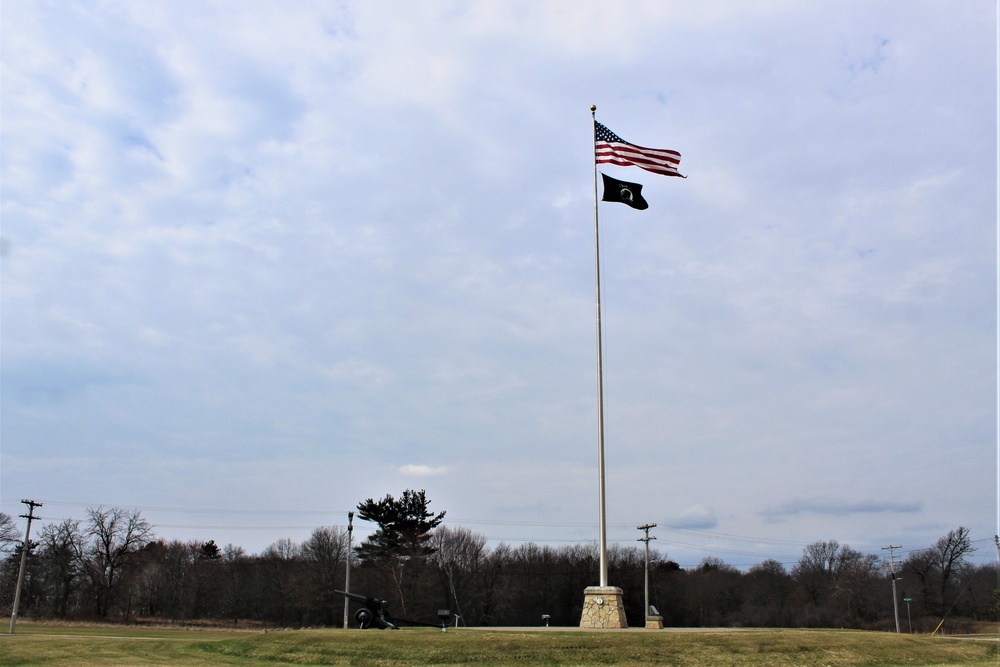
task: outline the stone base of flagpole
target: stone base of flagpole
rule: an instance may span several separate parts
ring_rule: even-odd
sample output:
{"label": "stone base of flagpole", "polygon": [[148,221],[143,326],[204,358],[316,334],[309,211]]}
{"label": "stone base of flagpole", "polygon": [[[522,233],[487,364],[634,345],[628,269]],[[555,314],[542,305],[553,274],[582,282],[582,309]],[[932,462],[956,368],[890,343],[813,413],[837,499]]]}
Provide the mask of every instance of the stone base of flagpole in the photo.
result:
{"label": "stone base of flagpole", "polygon": [[608,586],[609,587],[594,586],[585,588],[584,595],[584,601],[580,625],[581,628],[602,629],[613,629],[628,628],[623,601],[623,592],[621,588]]}

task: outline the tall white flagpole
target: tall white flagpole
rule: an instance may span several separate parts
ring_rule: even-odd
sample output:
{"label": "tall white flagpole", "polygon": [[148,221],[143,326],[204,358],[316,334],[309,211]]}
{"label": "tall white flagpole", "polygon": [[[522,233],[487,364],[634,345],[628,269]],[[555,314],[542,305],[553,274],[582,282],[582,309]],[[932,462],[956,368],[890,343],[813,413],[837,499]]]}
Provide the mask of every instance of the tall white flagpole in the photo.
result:
{"label": "tall white flagpole", "polygon": [[620,587],[608,586],[606,498],[604,440],[603,373],[603,352],[602,348],[600,259],[597,169],[596,105],[591,105],[592,114],[594,151],[594,193],[595,255],[598,391],[598,432],[599,516],[600,582],[598,586],[587,587],[584,592],[584,599],[580,627],[587,628],[628,628]]}
{"label": "tall white flagpole", "polygon": [[606,508],[605,469],[604,436],[602,347],[600,263],[598,209],[598,192],[596,142],[596,105],[591,105],[594,134],[594,197],[596,297],[598,396],[598,441],[599,459],[598,463],[599,481],[599,536],[600,558],[600,587],[608,587]]}

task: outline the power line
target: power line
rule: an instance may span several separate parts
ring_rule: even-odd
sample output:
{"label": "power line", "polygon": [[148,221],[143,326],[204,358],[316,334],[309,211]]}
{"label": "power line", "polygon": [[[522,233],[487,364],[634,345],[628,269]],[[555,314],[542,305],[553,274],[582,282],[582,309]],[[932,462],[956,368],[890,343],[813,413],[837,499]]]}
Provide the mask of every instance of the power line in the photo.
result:
{"label": "power line", "polygon": [[[349,510],[301,510],[297,509],[281,510],[211,508],[199,507],[153,506],[137,506],[136,508],[144,512],[164,512],[171,513],[268,516],[348,516]],[[487,525],[580,528],[596,529],[598,524],[591,522],[550,521],[523,521],[449,517],[449,522],[460,525]],[[720,537],[736,540],[744,540],[768,544],[784,544],[796,546],[808,546],[806,542],[750,536],[689,528],[663,523],[664,526],[672,531],[689,534]],[[90,507],[119,505],[114,503],[89,503],[54,500],[44,500],[48,506]],[[609,522],[607,527],[624,529],[634,526],[634,522]],[[167,528],[169,524],[160,524]],[[188,527],[182,525],[176,527]]]}
{"label": "power line", "polygon": [[[669,529],[671,533],[707,541],[701,542],[667,539],[660,542],[666,547],[694,550],[710,554],[722,554],[777,561],[784,565],[795,564],[799,558],[785,553],[775,554],[766,547],[807,547],[809,542],[746,535],[660,524]],[[348,510],[268,510],[165,506],[146,506],[137,508],[142,512],[235,516],[306,516],[335,518],[348,516]],[[278,525],[152,523],[154,528],[191,530],[246,531],[309,531],[325,525],[346,527],[337,523]],[[498,519],[457,518],[449,517],[449,524],[455,526],[506,526],[518,528],[552,528],[597,530],[594,522],[549,521],[522,521]],[[489,542],[556,544],[579,544],[591,541],[578,536],[565,538],[552,537],[484,535]],[[110,505],[56,500],[44,500],[46,505],[89,508]],[[720,544],[726,542],[752,542],[765,548],[760,550],[741,549]],[[634,528],[634,523],[608,523],[609,527],[619,529]],[[608,541],[619,546],[632,542],[630,538],[615,539],[611,537]],[[909,555],[935,548],[931,546],[902,552]],[[59,521],[64,519],[35,516],[34,520]],[[975,543],[994,541],[990,538],[971,541]]]}
{"label": "power line", "polygon": [[[137,508],[144,512],[162,512],[173,513],[266,516],[306,515],[315,516],[347,516],[349,511],[241,510],[207,508],[145,506]],[[524,527],[574,528],[596,529],[596,525],[590,522],[544,521],[520,521],[458,518],[448,521],[454,525],[482,525]],[[317,527],[313,525],[249,525],[158,523],[154,527],[182,529],[227,530],[307,530]],[[766,544],[806,546],[807,543],[779,539],[747,536],[682,528],[667,527],[689,535],[715,537]],[[752,555],[758,553],[711,546],[694,545],[673,541],[677,545]],[[95,504],[61,501],[45,501],[49,505],[94,508]],[[506,537],[491,537],[487,539],[519,541],[535,538]],[[628,528],[632,523],[610,523],[609,528]],[[568,542],[579,541],[579,538],[541,540],[537,541]],[[45,517],[46,520],[59,520],[68,518]]]}
{"label": "power line", "polygon": [[[135,508],[145,512],[158,512],[204,514],[247,515],[340,515],[347,516],[349,511],[313,510],[263,510],[259,509],[241,510],[218,508],[202,508],[159,506],[139,506]],[[44,500],[48,506],[63,506],[89,508],[104,506],[121,506],[114,503],[90,503]]]}

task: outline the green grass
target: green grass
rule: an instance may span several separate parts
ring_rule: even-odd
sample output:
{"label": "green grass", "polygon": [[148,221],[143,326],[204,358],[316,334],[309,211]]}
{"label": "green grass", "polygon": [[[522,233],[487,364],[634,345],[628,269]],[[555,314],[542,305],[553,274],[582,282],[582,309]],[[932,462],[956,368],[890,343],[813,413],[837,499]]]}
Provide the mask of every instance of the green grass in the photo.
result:
{"label": "green grass", "polygon": [[1000,642],[992,641],[835,630],[657,631],[640,630],[592,632],[569,630],[514,630],[510,631],[407,629],[399,631],[317,630],[262,632],[109,626],[68,626],[21,623],[16,635],[0,635],[0,664],[7,666],[114,666],[179,665],[188,666],[343,665],[377,665],[389,667],[419,665],[523,665],[554,666],[657,665],[729,667],[741,666],[796,667],[804,666],[859,667],[1000,665]]}

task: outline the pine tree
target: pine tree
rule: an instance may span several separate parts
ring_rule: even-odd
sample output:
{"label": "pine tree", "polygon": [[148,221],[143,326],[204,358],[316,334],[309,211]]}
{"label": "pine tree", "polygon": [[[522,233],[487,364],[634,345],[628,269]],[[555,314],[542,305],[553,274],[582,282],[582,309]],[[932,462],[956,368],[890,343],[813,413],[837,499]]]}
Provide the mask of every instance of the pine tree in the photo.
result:
{"label": "pine tree", "polygon": [[357,556],[363,565],[372,566],[381,571],[395,587],[398,603],[404,616],[408,613],[407,602],[420,599],[426,592],[420,586],[429,558],[435,550],[430,543],[432,530],[442,522],[446,512],[435,514],[428,510],[429,502],[424,491],[405,490],[398,500],[390,494],[378,502],[370,498],[357,506],[359,519],[376,523],[380,528],[356,549]]}
{"label": "pine tree", "polygon": [[428,510],[429,501],[424,490],[416,491],[407,489],[398,500],[388,493],[380,502],[369,498],[357,506],[359,519],[372,522],[379,526],[378,530],[357,548],[358,559],[364,562],[381,562],[397,558],[407,559],[428,557],[435,551],[430,545],[430,532],[441,523],[446,513],[442,511],[436,515]]}

